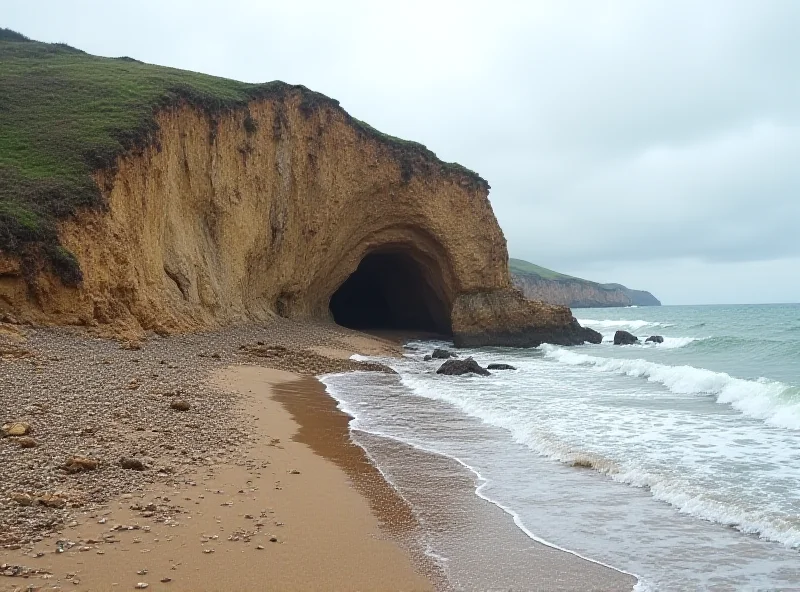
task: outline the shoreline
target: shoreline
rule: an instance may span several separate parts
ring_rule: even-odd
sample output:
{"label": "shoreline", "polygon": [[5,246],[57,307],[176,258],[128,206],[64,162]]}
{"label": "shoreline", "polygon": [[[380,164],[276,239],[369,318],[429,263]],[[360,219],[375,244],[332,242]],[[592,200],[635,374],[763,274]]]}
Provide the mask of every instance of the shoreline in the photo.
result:
{"label": "shoreline", "polygon": [[[36,583],[78,590],[132,589],[140,582],[155,590],[294,589],[440,590],[457,587],[424,539],[416,507],[350,430],[351,415],[339,410],[337,400],[314,375],[362,369],[377,370],[372,378],[386,377],[380,365],[351,361],[350,354],[397,356],[402,350],[398,342],[334,327],[277,320],[270,325],[232,328],[210,333],[153,338],[133,348],[75,331],[25,328],[14,343],[31,354],[0,360],[12,374],[0,374],[0,387],[32,391],[9,405],[6,418],[30,421],[42,448],[18,451],[9,438],[0,439],[0,459],[13,479],[0,486],[0,520],[20,514],[26,518],[0,525],[0,592]],[[444,530],[490,532],[500,541],[513,541],[514,559],[490,547],[472,561],[522,565],[532,559],[538,567],[521,572],[516,590],[559,583],[558,589],[580,590],[593,571],[591,562],[552,548],[529,555],[531,541],[501,509],[477,497],[470,477],[442,463],[416,482],[425,489],[429,483],[454,504],[428,523]],[[28,473],[23,464],[43,455],[58,460],[69,452],[101,457],[98,470],[66,476],[52,461],[40,461],[40,483],[55,482],[77,502],[61,510],[13,506],[7,494],[22,487]],[[120,452],[143,459],[144,471],[122,471],[117,464]],[[75,366],[81,369],[77,384],[48,399],[58,385],[70,384]],[[184,414],[168,409],[178,395],[192,404]],[[39,397],[48,404],[35,414],[27,404]],[[400,452],[423,463],[431,461],[412,451]],[[17,542],[13,538],[26,523],[30,532]],[[110,420],[101,404],[116,410]],[[323,570],[308,569],[308,557]]]}

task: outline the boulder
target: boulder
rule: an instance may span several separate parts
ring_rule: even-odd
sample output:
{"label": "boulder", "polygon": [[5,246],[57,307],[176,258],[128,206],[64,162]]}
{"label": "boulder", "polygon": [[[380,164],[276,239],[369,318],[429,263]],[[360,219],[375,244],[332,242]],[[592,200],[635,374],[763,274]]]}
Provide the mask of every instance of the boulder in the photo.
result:
{"label": "boulder", "polygon": [[618,330],[614,336],[614,345],[628,345],[635,344],[639,342],[638,338],[632,334],[626,331]]}
{"label": "boulder", "polygon": [[445,349],[436,348],[430,356],[434,359],[448,359],[457,357],[455,354]]}
{"label": "boulder", "polygon": [[487,366],[487,370],[516,370],[516,367],[508,364],[502,363],[492,363]]}
{"label": "boulder", "polygon": [[444,362],[437,371],[437,374],[450,375],[461,375],[470,373],[474,373],[483,376],[487,376],[491,374],[489,371],[482,367],[471,357],[463,360],[455,359],[450,359]]}
{"label": "boulder", "polygon": [[646,344],[647,342],[658,343],[663,343],[665,339],[661,336],[657,335],[654,335],[649,337],[645,340]]}
{"label": "boulder", "polygon": [[425,361],[431,361],[433,359],[432,356],[433,355],[427,354],[429,355],[425,355],[423,359]]}
{"label": "boulder", "polygon": [[581,336],[584,341],[594,344],[600,344],[603,338],[601,333],[590,328],[586,327],[581,327]]}

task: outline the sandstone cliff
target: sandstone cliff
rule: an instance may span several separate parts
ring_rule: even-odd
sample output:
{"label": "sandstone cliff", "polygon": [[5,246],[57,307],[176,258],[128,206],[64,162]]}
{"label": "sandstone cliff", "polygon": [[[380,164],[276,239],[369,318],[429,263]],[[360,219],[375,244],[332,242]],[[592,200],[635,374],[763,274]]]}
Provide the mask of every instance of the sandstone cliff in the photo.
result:
{"label": "sandstone cliff", "polygon": [[510,266],[513,284],[522,291],[527,298],[574,308],[645,306],[660,306],[661,302],[648,292],[630,289],[620,284],[602,284],[562,274],[536,266],[522,260],[510,259]]}
{"label": "sandstone cliff", "polygon": [[[486,181],[460,166],[441,162],[423,146],[385,136],[349,116],[335,101],[301,87],[272,83],[253,100],[223,109],[200,108],[178,94],[158,109],[145,142],[93,172],[101,207],[84,207],[57,222],[59,246],[49,249],[75,258],[70,282],[46,265],[35,266],[18,253],[0,251],[0,316],[8,312],[19,320],[42,324],[74,324],[105,327],[116,332],[178,332],[280,316],[302,319],[350,318],[373,304],[369,319],[413,324],[450,334],[461,344],[535,345],[544,340],[579,344],[584,337],[568,309],[527,301],[512,287],[505,240],[491,209]],[[124,63],[131,72],[139,66]]]}

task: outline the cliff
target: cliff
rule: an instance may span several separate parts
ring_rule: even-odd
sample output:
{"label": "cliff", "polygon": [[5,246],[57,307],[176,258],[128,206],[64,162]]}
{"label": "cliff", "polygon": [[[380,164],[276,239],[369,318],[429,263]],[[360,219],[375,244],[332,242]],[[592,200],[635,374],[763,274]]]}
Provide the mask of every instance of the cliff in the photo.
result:
{"label": "cliff", "polygon": [[564,305],[573,308],[643,306],[661,306],[660,301],[647,291],[633,290],[619,284],[602,284],[558,273],[519,259],[510,259],[510,268],[514,285],[522,291],[526,297],[552,304]]}
{"label": "cliff", "polygon": [[118,59],[98,58],[65,46],[43,44],[0,34],[0,75],[6,108],[0,121],[0,241],[0,312],[31,323],[99,326],[117,333],[177,332],[281,316],[300,319],[334,319],[348,326],[428,329],[452,335],[458,344],[536,345],[543,340],[580,344],[585,336],[568,309],[527,301],[511,285],[505,239],[490,207],[487,182],[462,166],[443,162],[423,146],[388,136],[351,117],[333,100],[305,88],[279,82],[250,85]]}

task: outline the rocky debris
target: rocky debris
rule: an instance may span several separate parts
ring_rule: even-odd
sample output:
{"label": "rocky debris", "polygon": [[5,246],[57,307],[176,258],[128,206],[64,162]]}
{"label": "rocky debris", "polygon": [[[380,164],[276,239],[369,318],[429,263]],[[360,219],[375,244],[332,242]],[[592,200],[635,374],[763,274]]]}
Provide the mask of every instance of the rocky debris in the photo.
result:
{"label": "rocky debris", "polygon": [[470,373],[474,373],[483,376],[487,376],[491,374],[489,371],[479,365],[471,356],[463,360],[455,359],[450,359],[444,362],[436,372],[437,374],[450,375],[462,375]]}
{"label": "rocky debris", "polygon": [[174,410],[180,411],[184,412],[190,410],[191,406],[187,401],[183,400],[175,400],[170,403],[170,407]]}
{"label": "rocky debris", "polygon": [[270,367],[306,375],[314,375],[352,371],[371,371],[389,373],[396,373],[392,369],[384,364],[347,359],[331,358],[306,349],[299,349],[278,345],[251,345],[245,344],[240,346],[240,353],[261,358],[267,360]]}
{"label": "rocky debris", "polygon": [[0,430],[3,437],[14,437],[25,436],[31,432],[31,426],[29,423],[18,421],[3,424]]}
{"label": "rocky debris", "polygon": [[131,351],[137,351],[141,350],[141,342],[134,340],[129,341],[125,341],[120,345],[120,349]]}
{"label": "rocky debris", "polygon": [[648,342],[656,343],[658,344],[664,342],[664,340],[663,336],[655,335],[649,337],[645,340],[646,344]]}
{"label": "rocky debris", "polygon": [[488,370],[516,370],[516,367],[508,364],[502,363],[490,363],[487,367]]}
{"label": "rocky debris", "polygon": [[20,506],[42,506],[52,508],[64,508],[67,504],[67,498],[60,493],[47,493],[37,496],[22,492],[14,492],[8,497],[15,503]]}
{"label": "rocky debris", "polygon": [[457,357],[457,355],[445,349],[439,348],[435,348],[431,355],[431,359],[448,359]]}
{"label": "rocky debris", "polygon": [[122,457],[119,462],[120,467],[127,470],[131,470],[142,471],[146,468],[143,462],[139,459],[131,457]]}
{"label": "rocky debris", "polygon": [[[17,565],[6,563],[2,563],[0,566],[0,575],[8,577],[16,577],[27,578],[38,575],[48,575],[52,573],[45,569],[33,568],[21,565]],[[30,587],[26,589],[33,588],[34,587]]]}
{"label": "rocky debris", "polygon": [[630,345],[635,344],[639,342],[638,338],[632,334],[626,331],[619,330],[615,333],[613,341],[614,345]]}
{"label": "rocky debris", "polygon": [[87,471],[93,471],[97,469],[100,463],[97,459],[81,456],[73,456],[65,462],[62,468],[69,473],[77,473]]}

